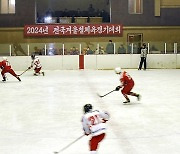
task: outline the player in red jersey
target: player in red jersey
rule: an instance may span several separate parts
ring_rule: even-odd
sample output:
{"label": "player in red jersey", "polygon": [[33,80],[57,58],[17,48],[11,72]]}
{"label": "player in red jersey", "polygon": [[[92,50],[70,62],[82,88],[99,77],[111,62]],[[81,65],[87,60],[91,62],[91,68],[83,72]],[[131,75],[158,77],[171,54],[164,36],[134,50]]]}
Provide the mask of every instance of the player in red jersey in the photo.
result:
{"label": "player in red jersey", "polygon": [[5,73],[9,73],[15,77],[20,81],[22,80],[19,78],[19,77],[14,71],[11,67],[11,66],[8,60],[7,61],[7,57],[3,57],[3,61],[0,62],[0,68],[2,69],[1,74],[3,78],[2,82],[3,80],[5,83],[6,79]]}
{"label": "player in red jersey", "polygon": [[117,86],[115,90],[118,91],[119,91],[121,87],[122,89],[121,91],[126,100],[126,101],[122,103],[129,103],[130,101],[129,97],[127,96],[129,95],[137,97],[138,101],[140,100],[140,94],[136,94],[136,93],[130,91],[133,89],[134,85],[134,81],[130,75],[125,71],[122,71],[120,67],[116,67],[118,68],[115,68],[115,73],[120,75],[120,84],[121,85]]}

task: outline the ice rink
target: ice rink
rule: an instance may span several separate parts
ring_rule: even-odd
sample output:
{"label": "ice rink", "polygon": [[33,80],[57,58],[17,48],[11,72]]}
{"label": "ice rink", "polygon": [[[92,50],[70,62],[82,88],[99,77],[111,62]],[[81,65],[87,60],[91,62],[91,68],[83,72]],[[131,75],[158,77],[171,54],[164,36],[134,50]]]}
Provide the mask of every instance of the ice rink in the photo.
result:
{"label": "ice rink", "polygon": [[[132,103],[128,104],[121,103],[125,100],[120,91],[116,91],[102,98],[97,97],[97,93],[103,95],[112,90],[119,84],[119,76],[115,74],[113,70],[73,70],[51,71],[45,71],[45,76],[32,76],[33,72],[29,71],[21,76],[22,83],[9,74],[7,74],[8,80],[6,83],[0,82],[1,91],[0,96],[0,154],[51,154],[62,149],[75,140],[83,134],[81,119],[83,112],[82,108],[87,103],[91,103],[95,109],[100,109],[108,111],[111,115],[110,120],[107,124],[107,135],[105,139],[99,146],[98,154],[180,154],[180,70],[172,69],[174,70],[166,69],[162,70],[158,69],[144,71],[140,71],[133,69],[125,69],[133,77],[135,84],[133,91],[141,94],[142,98],[139,103],[134,97],[130,97]],[[89,149],[88,144],[89,136],[85,136],[63,151],[62,154],[89,154]]]}

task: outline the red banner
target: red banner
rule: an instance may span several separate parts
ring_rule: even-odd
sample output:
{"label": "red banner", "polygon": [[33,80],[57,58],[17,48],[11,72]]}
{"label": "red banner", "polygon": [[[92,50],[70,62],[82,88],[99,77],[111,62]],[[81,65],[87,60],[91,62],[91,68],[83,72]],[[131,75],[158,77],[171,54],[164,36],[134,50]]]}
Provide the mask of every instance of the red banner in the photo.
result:
{"label": "red banner", "polygon": [[105,36],[112,35],[110,36],[115,35],[122,36],[122,25],[120,24],[57,24],[49,25],[43,24],[41,25],[25,25],[24,28],[24,34],[26,37],[31,36],[96,36],[103,35]]}

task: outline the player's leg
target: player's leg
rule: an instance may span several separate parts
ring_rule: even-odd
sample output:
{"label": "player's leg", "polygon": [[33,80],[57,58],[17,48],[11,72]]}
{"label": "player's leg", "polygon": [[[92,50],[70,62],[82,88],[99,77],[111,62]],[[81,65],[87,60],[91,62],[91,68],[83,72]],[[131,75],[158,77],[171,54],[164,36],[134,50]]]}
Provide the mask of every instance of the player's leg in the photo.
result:
{"label": "player's leg", "polygon": [[35,66],[34,71],[34,75],[37,76],[40,74],[40,69],[42,68],[36,68]]}
{"label": "player's leg", "polygon": [[141,70],[143,62],[143,58],[141,56],[141,58],[138,70]]}
{"label": "player's leg", "polygon": [[41,71],[41,67],[39,68],[35,68],[34,71],[35,71],[34,75],[37,76],[41,74],[44,76],[46,74],[43,72],[39,72]]}
{"label": "player's leg", "polygon": [[122,102],[125,103],[130,103],[130,101],[129,97],[125,94],[122,93],[126,100],[127,101]]}
{"label": "player's leg", "polygon": [[124,86],[124,87],[121,91],[126,100],[126,101],[122,103],[129,103],[130,101],[130,100],[128,96],[128,94],[129,94],[131,90],[134,85],[128,85]]}
{"label": "player's leg", "polygon": [[45,76],[45,72],[41,72],[43,76]]}
{"label": "player's leg", "polygon": [[133,89],[134,85],[134,83],[130,83],[132,84],[127,85],[126,92],[127,95],[129,95],[137,97],[137,98],[139,102],[141,96],[140,95],[140,94],[135,93],[131,91]]}
{"label": "player's leg", "polygon": [[138,98],[137,99],[139,102],[141,98],[141,95],[133,92],[129,92],[128,95],[134,96]]}
{"label": "player's leg", "polygon": [[1,81],[5,82],[6,80],[5,72],[6,74],[7,70],[5,69],[4,68],[1,72],[1,73],[3,80]]}
{"label": "player's leg", "polygon": [[14,71],[13,69],[9,69],[8,72],[15,77],[20,81],[21,81],[20,77],[18,76],[17,75]]}
{"label": "player's leg", "polygon": [[44,77],[45,75],[45,73],[43,72],[44,71],[40,72],[42,68],[41,66],[39,73],[43,75]]}
{"label": "player's leg", "polygon": [[93,136],[89,142],[90,148],[90,150],[91,154],[96,154],[97,149],[100,142],[104,139],[105,135],[105,133],[101,134],[97,136]]}
{"label": "player's leg", "polygon": [[146,58],[144,58],[144,70],[146,70]]}

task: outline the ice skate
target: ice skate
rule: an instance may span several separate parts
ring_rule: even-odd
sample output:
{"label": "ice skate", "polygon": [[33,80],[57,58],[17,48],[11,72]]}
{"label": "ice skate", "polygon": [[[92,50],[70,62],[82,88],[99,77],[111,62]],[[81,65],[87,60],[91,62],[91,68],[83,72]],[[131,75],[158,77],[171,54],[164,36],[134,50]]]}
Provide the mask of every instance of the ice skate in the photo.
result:
{"label": "ice skate", "polygon": [[3,77],[3,80],[1,81],[5,82],[6,81],[6,77]]}
{"label": "ice skate", "polygon": [[125,103],[123,104],[130,103],[130,100],[127,100],[122,103]]}
{"label": "ice skate", "polygon": [[38,74],[36,73],[32,74],[35,76],[38,76]]}
{"label": "ice skate", "polygon": [[140,94],[136,94],[138,95],[136,96],[138,101],[142,100],[141,99],[141,95]]}
{"label": "ice skate", "polygon": [[46,73],[42,72],[42,75],[45,76],[45,74]]}
{"label": "ice skate", "polygon": [[16,78],[20,81],[22,80],[17,76]]}

